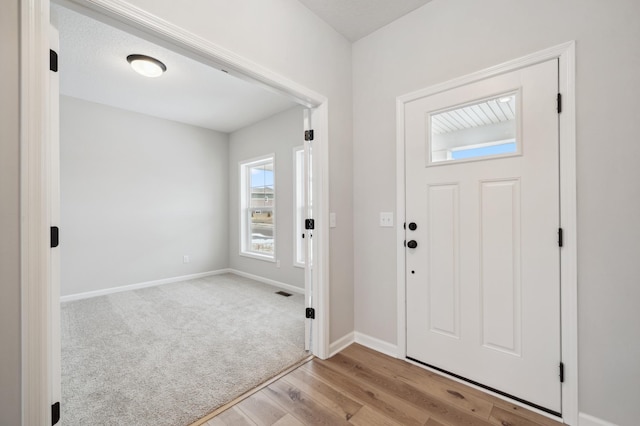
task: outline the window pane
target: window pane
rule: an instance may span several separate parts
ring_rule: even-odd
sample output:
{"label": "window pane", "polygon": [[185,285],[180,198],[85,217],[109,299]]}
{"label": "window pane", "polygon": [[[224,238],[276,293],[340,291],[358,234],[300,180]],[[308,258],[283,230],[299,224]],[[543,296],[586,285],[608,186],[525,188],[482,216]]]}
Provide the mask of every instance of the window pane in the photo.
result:
{"label": "window pane", "polygon": [[295,150],[295,187],[296,197],[295,201],[296,205],[295,213],[296,217],[295,230],[295,257],[294,261],[297,266],[304,266],[305,260],[304,240],[302,236],[305,231],[304,229],[305,207],[304,194],[305,190],[304,169],[304,149]]}
{"label": "window pane", "polygon": [[430,163],[442,162],[514,154],[519,152],[517,136],[517,106],[518,96],[517,92],[512,92],[481,101],[430,115]]}
{"label": "window pane", "polygon": [[241,252],[250,255],[254,254],[273,260],[275,253],[275,208],[274,157],[270,157],[241,164],[241,221],[242,225],[241,234]]}
{"label": "window pane", "polygon": [[275,220],[274,203],[275,199],[274,184],[273,162],[268,162],[250,167],[250,204],[250,251],[273,255],[274,251],[274,228]]}

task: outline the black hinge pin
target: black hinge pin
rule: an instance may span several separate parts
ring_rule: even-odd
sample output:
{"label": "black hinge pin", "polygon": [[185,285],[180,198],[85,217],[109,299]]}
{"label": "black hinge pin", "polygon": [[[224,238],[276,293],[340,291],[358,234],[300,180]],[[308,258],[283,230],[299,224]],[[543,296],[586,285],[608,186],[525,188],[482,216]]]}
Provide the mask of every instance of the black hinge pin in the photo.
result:
{"label": "black hinge pin", "polygon": [[564,381],[564,364],[561,362],[560,361],[559,368],[559,374],[560,382],[563,383]]}
{"label": "black hinge pin", "polygon": [[58,55],[55,51],[50,49],[50,71],[54,72],[58,72]]}
{"label": "black hinge pin", "polygon": [[54,248],[58,247],[59,243],[59,228],[53,225],[50,229],[50,248]]}
{"label": "black hinge pin", "polygon": [[60,419],[60,402],[57,402],[51,405],[51,411],[52,425],[54,425],[58,423]]}
{"label": "black hinge pin", "polygon": [[558,230],[558,243],[559,247],[563,247],[563,230],[564,229],[560,228]]}
{"label": "black hinge pin", "polygon": [[315,309],[313,308],[306,308],[305,313],[305,317],[308,319],[315,319]]}
{"label": "black hinge pin", "polygon": [[314,130],[306,130],[304,133],[305,142],[306,141],[313,141],[314,139]]}
{"label": "black hinge pin", "polygon": [[557,113],[561,113],[562,111],[562,96],[559,92],[557,95]]}

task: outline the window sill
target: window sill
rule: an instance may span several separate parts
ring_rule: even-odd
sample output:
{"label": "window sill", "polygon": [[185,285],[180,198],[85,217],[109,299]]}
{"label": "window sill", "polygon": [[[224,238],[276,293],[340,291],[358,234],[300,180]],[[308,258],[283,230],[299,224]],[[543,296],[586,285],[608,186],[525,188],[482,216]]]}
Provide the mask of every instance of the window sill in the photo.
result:
{"label": "window sill", "polygon": [[268,262],[275,263],[276,261],[275,256],[264,255],[256,254],[258,253],[244,252],[239,252],[240,256],[251,258]]}

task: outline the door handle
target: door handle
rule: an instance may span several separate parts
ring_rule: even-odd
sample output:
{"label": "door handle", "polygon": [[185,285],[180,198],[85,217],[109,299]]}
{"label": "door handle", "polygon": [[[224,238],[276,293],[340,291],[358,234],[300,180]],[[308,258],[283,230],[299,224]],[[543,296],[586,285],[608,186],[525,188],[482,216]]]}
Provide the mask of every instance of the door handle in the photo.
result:
{"label": "door handle", "polygon": [[414,240],[410,240],[407,244],[408,248],[415,249],[418,245],[418,243]]}

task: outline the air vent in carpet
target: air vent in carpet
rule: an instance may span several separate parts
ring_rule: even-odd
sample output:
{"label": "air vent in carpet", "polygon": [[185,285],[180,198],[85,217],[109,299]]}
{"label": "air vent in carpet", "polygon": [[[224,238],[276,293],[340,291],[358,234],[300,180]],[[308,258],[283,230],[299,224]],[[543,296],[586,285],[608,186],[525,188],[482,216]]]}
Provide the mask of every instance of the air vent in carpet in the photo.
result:
{"label": "air vent in carpet", "polygon": [[284,291],[279,291],[274,294],[276,294],[286,297],[288,297],[292,295],[291,293],[288,293]]}

